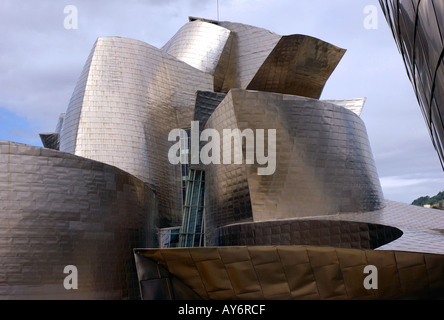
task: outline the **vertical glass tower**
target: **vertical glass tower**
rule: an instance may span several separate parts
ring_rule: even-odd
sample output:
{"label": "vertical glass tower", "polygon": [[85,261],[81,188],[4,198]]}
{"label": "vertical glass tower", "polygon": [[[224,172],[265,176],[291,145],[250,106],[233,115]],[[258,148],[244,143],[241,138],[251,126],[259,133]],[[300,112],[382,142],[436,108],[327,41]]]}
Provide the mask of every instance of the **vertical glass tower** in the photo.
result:
{"label": "vertical glass tower", "polygon": [[187,184],[185,202],[183,210],[184,213],[182,226],[180,232],[180,245],[183,247],[200,247],[205,245],[204,226],[204,216],[205,208],[204,210],[205,180],[205,171],[198,169],[190,169]]}
{"label": "vertical glass tower", "polygon": [[183,203],[182,201],[183,206],[185,204],[187,184],[189,173],[189,169],[190,139],[191,129],[187,129],[182,134],[182,130],[181,132],[180,141],[181,163],[182,190],[182,197]]}

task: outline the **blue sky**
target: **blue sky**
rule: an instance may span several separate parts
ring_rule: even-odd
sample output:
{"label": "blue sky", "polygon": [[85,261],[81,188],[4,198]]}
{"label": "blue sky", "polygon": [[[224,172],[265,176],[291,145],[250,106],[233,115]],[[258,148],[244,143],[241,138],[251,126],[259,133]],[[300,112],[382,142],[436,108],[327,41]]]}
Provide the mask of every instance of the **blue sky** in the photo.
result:
{"label": "blue sky", "polygon": [[42,146],[42,144],[37,132],[40,132],[39,128],[36,124],[29,120],[25,117],[20,116],[9,110],[5,108],[0,107],[0,139],[38,146]]}
{"label": "blue sky", "polygon": [[[366,97],[367,101],[361,116],[366,125],[385,197],[392,200],[408,203],[422,195],[433,195],[444,189],[444,174],[432,144],[401,58],[377,0],[219,0],[220,20],[233,21],[261,27],[282,35],[295,34],[304,34],[316,37],[346,49],[346,54],[329,80],[323,92],[322,99],[344,99]],[[74,87],[95,40],[101,36],[121,36],[140,40],[161,48],[187,20],[189,15],[213,19],[217,18],[217,0],[94,0],[38,0],[1,0],[0,5],[0,30],[2,38],[0,49],[0,139],[42,146],[37,133],[53,131],[57,123],[59,114],[65,112]],[[63,23],[66,16],[64,9],[66,5],[75,5],[78,9],[78,30],[65,30]],[[364,28],[364,21],[368,15],[363,10],[368,6],[374,6],[377,10],[377,29]]]}

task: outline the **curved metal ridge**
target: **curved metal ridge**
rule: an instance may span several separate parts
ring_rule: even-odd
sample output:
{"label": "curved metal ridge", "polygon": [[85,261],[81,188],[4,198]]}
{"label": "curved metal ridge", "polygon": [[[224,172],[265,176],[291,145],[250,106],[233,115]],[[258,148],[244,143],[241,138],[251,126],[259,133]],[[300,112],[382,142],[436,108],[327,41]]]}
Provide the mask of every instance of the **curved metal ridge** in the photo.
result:
{"label": "curved metal ridge", "polygon": [[[365,300],[388,299],[444,299],[444,280],[443,273],[444,255],[396,251],[380,251],[310,246],[247,246],[245,247],[222,247],[171,249],[135,249],[134,251],[141,289],[143,299],[151,299],[168,300],[172,299],[237,300],[268,300],[272,299],[287,300],[361,299]],[[370,272],[365,270],[367,266],[372,266],[373,272],[377,272],[377,289],[365,285],[366,278]]]}
{"label": "curved metal ridge", "polygon": [[243,164],[206,165],[206,221],[208,233],[221,226],[242,221],[259,221],[351,212],[362,212],[380,210],[384,205],[384,199],[365,126],[361,118],[351,111],[337,105],[313,99],[292,95],[232,89],[215,110],[205,125],[205,129],[215,129],[220,133],[226,128],[237,128],[242,131],[248,129],[265,129],[264,135],[269,129],[276,130],[277,137],[275,171],[272,175],[257,175],[260,165],[256,162],[252,164]]}
{"label": "curved metal ridge", "polygon": [[288,36],[283,36],[271,52],[248,85],[246,89],[296,95],[319,99],[326,83],[331,74],[344,55],[346,50],[337,47],[318,39],[309,36],[301,35],[292,35]]}

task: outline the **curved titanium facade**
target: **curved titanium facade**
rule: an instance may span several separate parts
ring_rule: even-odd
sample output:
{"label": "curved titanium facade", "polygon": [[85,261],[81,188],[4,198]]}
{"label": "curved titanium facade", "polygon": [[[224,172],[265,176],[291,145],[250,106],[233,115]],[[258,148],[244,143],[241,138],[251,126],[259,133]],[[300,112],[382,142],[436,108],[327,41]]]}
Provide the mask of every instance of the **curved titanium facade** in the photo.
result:
{"label": "curved titanium facade", "polygon": [[218,242],[218,246],[247,246],[298,245],[327,246],[341,248],[368,249],[375,249],[393,241],[402,236],[403,232],[397,228],[389,226],[356,221],[324,220],[289,219],[285,220],[234,224],[219,228]]}
{"label": "curved titanium facade", "polygon": [[[368,300],[383,299],[443,299],[444,280],[442,267],[444,263],[444,255],[396,251],[380,251],[310,246],[249,246],[244,247],[195,248],[179,249],[136,249],[135,254],[139,277],[142,299],[177,300],[201,299],[206,300],[333,300],[356,299]],[[378,290],[368,290],[363,285],[368,273],[363,270],[370,265],[378,267]]]}
{"label": "curved titanium facade", "polygon": [[204,72],[211,74],[214,78],[214,91],[220,91],[222,86],[231,51],[231,31],[225,28],[219,26],[213,23],[204,22],[199,20],[195,20],[190,22],[182,27],[162,48],[163,51],[192,66]]}
{"label": "curved titanium facade", "polygon": [[[280,36],[267,30],[242,24],[192,18],[161,50],[140,41],[116,37],[99,38],[95,43],[76,86],[65,116],[52,134],[41,136],[46,145],[64,152],[0,141],[0,298],[115,299],[133,299],[139,297],[135,272],[137,268],[142,298],[229,299],[330,299],[375,298],[442,297],[444,219],[434,211],[395,203],[384,200],[364,123],[359,116],[366,99],[319,101],[323,86],[346,51],[315,38],[300,35]],[[207,162],[208,158],[196,160],[195,152],[209,156],[209,145],[222,147],[211,151],[212,160],[234,149],[234,144],[224,141],[223,130],[252,132],[238,164]],[[420,71],[412,75],[419,89],[427,68],[419,68],[424,50],[422,13],[437,7],[437,1],[421,2],[414,12],[418,16],[413,59]],[[363,290],[364,266],[375,264],[379,273],[380,287],[378,291]],[[79,274],[78,290],[66,290],[63,285],[66,265],[77,266]],[[222,245],[228,247],[176,250],[136,249],[132,255],[134,248],[159,247],[159,232],[162,245]],[[430,94],[431,128],[437,123],[440,85],[435,85]],[[191,157],[191,163],[170,164],[169,152],[174,145],[182,160]],[[180,129],[179,141],[168,141],[172,129]],[[323,245],[360,248],[356,250],[318,247]],[[432,83],[439,84],[441,68],[437,68]],[[204,132],[219,133],[206,142]],[[292,244],[288,247],[257,246]],[[261,137],[266,146],[259,152]],[[243,244],[256,247],[236,247]],[[378,248],[382,251],[361,250]]]}
{"label": "curved titanium facade", "polygon": [[226,68],[224,81],[220,92],[226,93],[233,88],[239,88],[246,89],[248,85],[281,38],[281,36],[265,29],[260,28],[244,24],[224,21],[220,21],[218,25],[232,31],[232,38],[230,56],[228,64]]}
{"label": "curved titanium facade", "polygon": [[228,224],[245,221],[261,221],[346,212],[361,212],[378,210],[384,206],[384,199],[364,123],[355,113],[337,105],[303,97],[251,91],[237,89],[230,91],[208,120],[205,129],[214,128],[222,134],[223,129],[266,129],[276,129],[277,144],[276,149],[276,171],[271,175],[258,175],[257,171],[260,166],[257,162],[251,165],[246,163],[244,153],[243,164],[206,165],[206,222],[208,231]]}
{"label": "curved titanium facade", "polygon": [[296,95],[319,99],[326,82],[345,53],[345,50],[337,47],[315,38],[303,35],[283,36],[259,69],[252,80],[245,89]]}
{"label": "curved titanium facade", "polygon": [[98,39],[87,62],[67,111],[62,131],[60,150],[119,167],[153,186],[158,196],[161,225],[166,227],[180,224],[182,196],[179,168],[170,164],[168,160],[168,150],[171,144],[167,138],[171,129],[189,127],[194,114],[196,90],[213,90],[213,76],[198,70],[162,51],[145,43],[136,40],[114,37]]}
{"label": "curved titanium facade", "polygon": [[444,3],[439,0],[380,0],[380,3],[404,61],[409,78],[413,86],[435,148],[442,164],[444,169],[444,66],[443,58],[444,50]]}
{"label": "curved titanium facade", "polygon": [[[158,223],[157,205],[153,191],[140,180],[112,166],[57,151],[8,142],[0,141],[0,266],[0,299],[138,299],[139,291],[132,249],[139,246],[149,247],[158,246],[156,227]],[[75,265],[78,271],[78,290],[68,290],[64,289],[64,268],[68,265]]]}

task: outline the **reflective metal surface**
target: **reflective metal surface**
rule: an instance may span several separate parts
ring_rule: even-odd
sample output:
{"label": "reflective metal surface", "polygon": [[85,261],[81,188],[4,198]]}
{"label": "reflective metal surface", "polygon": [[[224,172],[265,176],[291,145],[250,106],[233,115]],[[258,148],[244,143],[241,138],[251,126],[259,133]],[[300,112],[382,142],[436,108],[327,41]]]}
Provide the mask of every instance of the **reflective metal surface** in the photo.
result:
{"label": "reflective metal surface", "polygon": [[429,130],[432,141],[444,168],[444,69],[442,58],[444,47],[444,2],[440,0],[429,0],[425,1],[415,0],[404,1],[394,0],[379,0],[382,8],[404,61],[408,76],[414,88],[420,107]]}
{"label": "reflective metal surface", "polygon": [[245,89],[296,95],[319,99],[326,82],[346,51],[337,47],[315,38],[302,35],[283,36],[259,69],[252,80]]}
{"label": "reflective metal surface", "polygon": [[223,129],[276,129],[277,142],[276,153],[276,172],[271,175],[258,175],[257,170],[260,166],[256,161],[254,165],[246,164],[244,151],[244,164],[207,165],[206,214],[207,231],[211,232],[220,226],[243,221],[261,221],[347,212],[363,212],[381,209],[384,205],[384,199],[364,123],[355,113],[334,104],[297,96],[233,89],[216,109],[207,122],[205,128],[213,128],[222,133]]}
{"label": "reflective metal surface", "polygon": [[[378,299],[422,299],[433,298],[442,299],[444,295],[444,255],[393,251],[364,250],[326,247],[298,246],[269,246],[267,247],[233,247],[170,249],[135,249],[135,255],[142,295],[142,299],[189,300],[197,299],[228,300],[270,300],[274,299],[285,300],[302,299],[306,300],[359,299],[371,300]],[[368,264],[377,267],[378,290],[367,289],[364,285],[367,275],[364,271]]]}
{"label": "reflective metal surface", "polygon": [[41,133],[39,134],[43,145],[46,148],[57,150],[59,149],[60,138],[60,134],[58,133]]}
{"label": "reflective metal surface", "polygon": [[358,98],[356,99],[336,100],[322,100],[322,101],[335,104],[336,105],[343,107],[355,113],[359,116],[361,115],[364,105],[366,101],[366,98]]}
{"label": "reflective metal surface", "polygon": [[67,111],[65,122],[62,130],[60,150],[91,159],[113,165],[132,174],[153,186],[157,194],[161,216],[160,227],[168,227],[180,224],[182,212],[182,194],[180,180],[180,168],[169,163],[168,158],[168,151],[171,144],[167,138],[171,129],[189,127],[194,115],[196,90],[213,90],[213,76],[198,70],[164,52],[145,43],[136,40],[114,37],[98,39],[87,62]]}
{"label": "reflective metal surface", "polygon": [[219,91],[225,77],[226,65],[229,58],[231,46],[231,31],[215,24],[196,20],[184,25],[162,48],[163,51],[192,66],[202,71],[213,75],[215,79],[215,91]]}
{"label": "reflective metal surface", "polygon": [[[0,141],[0,299],[139,299],[139,291],[132,249],[139,246],[150,247],[158,246],[157,232],[158,218],[157,203],[153,191],[140,180],[117,168],[73,155],[52,150],[9,142]],[[68,265],[75,265],[78,271],[78,290],[68,290],[64,289],[64,268]]]}
{"label": "reflective metal surface", "polygon": [[233,88],[241,88],[246,89],[248,85],[281,38],[281,36],[267,30],[260,28],[244,24],[225,21],[220,21],[219,26],[223,27],[233,32],[232,38],[230,58],[225,69],[226,71],[223,85],[220,92],[226,93]]}
{"label": "reflective metal surface", "polygon": [[[384,199],[364,123],[360,117],[365,99],[323,101],[318,99],[327,80],[345,51],[315,38],[297,35],[282,37],[267,30],[239,23],[190,18],[188,22],[161,50],[140,41],[116,37],[99,38],[94,45],[75,88],[65,116],[61,116],[55,132],[41,137],[46,147],[64,152],[0,141],[0,299],[34,298],[67,299],[138,299],[136,270],[143,299],[358,299],[444,297],[444,216],[438,211],[401,204]],[[180,151],[187,155],[185,134],[194,120],[199,122],[199,134],[205,129],[276,130],[276,145],[262,151],[276,156],[275,171],[268,175],[258,175],[264,164],[245,162],[245,146],[242,164],[170,164],[168,150],[175,143],[168,140],[169,131],[181,128]],[[401,44],[411,58],[414,51],[419,71],[412,78],[421,97],[426,91],[422,53],[434,53],[425,47],[424,34],[417,34],[418,49]],[[207,244],[227,247],[191,249],[132,249],[179,245],[179,232],[201,237],[203,229],[206,233]],[[437,68],[428,112],[433,135],[439,119],[439,86],[441,68]],[[380,288],[375,291],[363,290],[363,266],[373,263],[379,270]],[[69,291],[63,288],[63,267],[69,264],[79,267],[79,290]],[[188,171],[205,173],[205,190],[202,179],[195,179],[189,184],[189,199],[182,194]],[[407,18],[416,17],[418,1],[413,9],[404,0],[399,8]],[[437,1],[419,3],[419,15],[441,7]],[[420,17],[416,31],[426,30]],[[436,54],[427,58],[437,64]]]}

